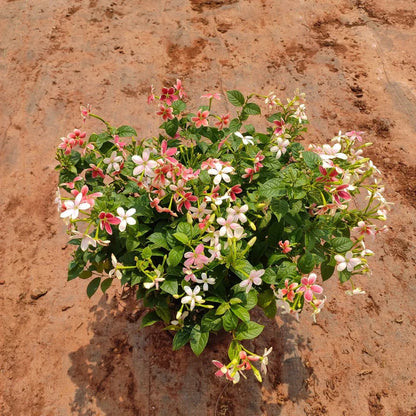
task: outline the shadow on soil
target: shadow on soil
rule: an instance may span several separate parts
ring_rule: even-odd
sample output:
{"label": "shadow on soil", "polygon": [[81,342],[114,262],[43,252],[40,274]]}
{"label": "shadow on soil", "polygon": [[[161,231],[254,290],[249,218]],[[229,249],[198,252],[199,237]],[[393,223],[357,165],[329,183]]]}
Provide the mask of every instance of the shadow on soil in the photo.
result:
{"label": "shadow on soil", "polygon": [[265,347],[273,346],[273,352],[269,357],[268,373],[261,385],[252,375],[236,385],[214,377],[215,368],[211,363],[212,359],[226,360],[229,341],[227,333],[212,337],[206,349],[200,357],[195,357],[188,346],[176,352],[171,350],[172,336],[157,326],[139,330],[139,320],[143,313],[132,295],[123,301],[115,297],[107,301],[104,295],[93,309],[95,319],[89,326],[92,336],[89,344],[70,354],[72,365],[67,373],[78,387],[71,406],[72,414],[82,416],[102,415],[139,416],[179,416],[191,414],[195,416],[279,416],[283,405],[287,400],[296,402],[306,399],[309,394],[306,380],[312,375],[301,361],[298,352],[304,342],[296,333],[296,328],[290,317],[274,324],[258,311],[253,311],[253,318],[266,327],[259,339],[244,344],[250,349],[261,353]]}

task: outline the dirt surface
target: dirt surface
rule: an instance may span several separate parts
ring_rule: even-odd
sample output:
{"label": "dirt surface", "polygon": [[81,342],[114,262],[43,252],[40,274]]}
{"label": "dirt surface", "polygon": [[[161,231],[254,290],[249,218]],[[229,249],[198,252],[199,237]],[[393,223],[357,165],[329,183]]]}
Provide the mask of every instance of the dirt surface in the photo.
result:
{"label": "dirt surface", "polygon": [[[309,416],[412,416],[416,415],[416,327],[415,240],[416,168],[416,49],[416,2],[411,0],[332,0],[157,0],[153,1],[55,0],[0,0],[0,180],[0,416],[134,415]],[[54,155],[59,138],[80,125],[79,104],[91,103],[97,112],[116,124],[131,124],[142,137],[154,133],[157,126],[154,109],[145,103],[149,85],[168,85],[180,77],[195,105],[201,93],[238,89],[246,93],[275,91],[283,99],[298,88],[306,93],[311,127],[305,140],[323,143],[340,130],[363,130],[375,146],[368,152],[385,177],[387,198],[396,204],[389,217],[390,232],[380,236],[370,247],[377,253],[372,259],[373,275],[359,281],[367,293],[350,299],[335,280],[324,285],[329,302],[315,326],[306,312],[299,323],[279,317],[274,322],[258,317],[268,328],[254,343],[257,349],[274,346],[269,372],[263,384],[248,379],[233,387],[215,377],[211,359],[225,357],[227,339],[214,339],[199,360],[186,348],[173,354],[170,335],[155,328],[137,330],[142,311],[131,298],[122,299],[120,287],[103,296],[85,297],[86,280],[66,282],[66,270],[72,249],[66,245],[65,226],[58,217],[54,199],[57,182]],[[90,120],[85,127],[90,134],[99,126]]]}

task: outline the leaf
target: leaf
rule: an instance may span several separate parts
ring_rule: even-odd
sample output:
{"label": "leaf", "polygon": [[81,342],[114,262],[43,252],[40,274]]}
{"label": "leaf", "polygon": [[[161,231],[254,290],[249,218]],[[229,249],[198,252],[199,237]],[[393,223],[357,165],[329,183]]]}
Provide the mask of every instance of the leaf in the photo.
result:
{"label": "leaf", "polygon": [[250,321],[245,323],[241,323],[238,327],[236,331],[236,339],[239,340],[249,339],[253,339],[260,335],[264,328],[264,326],[252,321]]}
{"label": "leaf", "polygon": [[231,331],[235,329],[237,327],[238,323],[238,317],[229,310],[223,315],[222,319],[223,325],[223,326],[226,331]]}
{"label": "leaf", "polygon": [[201,324],[201,328],[202,332],[213,331],[218,331],[222,329],[222,317],[218,316],[216,316],[214,311],[211,310],[202,317]]}
{"label": "leaf", "polygon": [[275,317],[277,313],[277,309],[276,302],[271,302],[271,303],[263,308],[263,310],[266,316],[271,319]]}
{"label": "leaf", "polygon": [[275,197],[277,198],[286,195],[287,193],[286,189],[281,179],[279,178],[274,178],[267,181],[259,186],[259,193],[260,195],[265,197],[271,199]]}
{"label": "leaf", "polygon": [[322,278],[324,281],[329,279],[333,274],[335,270],[335,266],[330,264],[328,260],[328,259],[322,263],[320,267]]}
{"label": "leaf", "polygon": [[246,322],[250,321],[250,315],[248,311],[247,311],[245,307],[236,304],[231,306],[231,310],[233,313],[235,315],[244,322]]}
{"label": "leaf", "polygon": [[170,252],[167,260],[167,264],[172,267],[178,265],[181,261],[183,257],[184,251],[184,247],[182,246],[176,246],[172,248]]}
{"label": "leaf", "polygon": [[176,333],[173,340],[173,351],[175,351],[179,349],[185,345],[190,339],[191,335],[191,327],[187,326],[181,330]]}
{"label": "leaf", "polygon": [[229,306],[228,302],[223,302],[217,309],[215,313],[217,315],[222,315],[227,311],[230,309],[230,304]]}
{"label": "leaf", "polygon": [[201,332],[200,327],[199,325],[195,325],[191,332],[190,343],[191,348],[193,352],[194,352],[196,356],[199,356],[205,348],[207,344],[209,336],[209,332]]}
{"label": "leaf", "polygon": [[285,216],[289,209],[289,205],[287,201],[282,199],[277,199],[273,198],[270,206],[273,212],[279,221],[280,221],[283,216]]}
{"label": "leaf", "polygon": [[112,284],[113,280],[112,278],[106,278],[101,284],[101,289],[103,293],[107,293],[106,292]]}
{"label": "leaf", "polygon": [[284,261],[278,268],[277,273],[277,281],[284,281],[287,277],[287,279],[292,280],[298,275],[297,268],[296,264],[293,263],[288,261]]}
{"label": "leaf", "polygon": [[177,295],[178,293],[178,281],[175,279],[166,279],[161,285],[160,287],[163,291],[172,295]]}
{"label": "leaf", "polygon": [[140,326],[142,328],[150,326],[157,322],[161,320],[161,318],[157,315],[156,311],[151,311],[145,315],[142,320]]}
{"label": "leaf", "polygon": [[259,106],[257,104],[253,103],[247,103],[243,108],[243,112],[250,115],[257,115],[261,114],[261,110]]}
{"label": "leaf", "polygon": [[307,252],[299,258],[297,264],[299,269],[303,274],[307,274],[311,272],[314,268],[315,267],[315,263],[314,256],[309,252]]}
{"label": "leaf", "polygon": [[235,133],[233,132],[239,131],[242,125],[238,118],[231,120],[230,124],[229,125],[228,129],[230,133]]}
{"label": "leaf", "polygon": [[147,259],[151,258],[152,254],[152,249],[148,246],[141,251],[141,255],[142,259],[146,260]]}
{"label": "leaf", "polygon": [[170,250],[170,248],[167,242],[164,234],[160,232],[156,232],[152,234],[146,239],[155,244],[156,246],[164,248],[167,250]]}
{"label": "leaf", "polygon": [[330,241],[330,243],[332,247],[336,252],[340,253],[344,253],[348,251],[353,247],[353,243],[349,238],[345,237],[336,237]]}
{"label": "leaf", "polygon": [[313,169],[317,168],[318,166],[322,164],[322,160],[320,156],[314,152],[308,151],[303,151],[302,154],[303,159],[308,168]]}
{"label": "leaf", "polygon": [[339,279],[341,283],[345,283],[346,282],[350,279],[352,273],[346,270],[342,270],[344,271],[339,272]]}
{"label": "leaf", "polygon": [[270,303],[274,302],[275,298],[275,296],[272,290],[270,289],[268,289],[263,292],[259,294],[258,301],[258,305],[263,308],[264,308],[271,304]]}
{"label": "leaf", "polygon": [[269,267],[265,269],[265,272],[262,278],[263,281],[268,284],[275,284],[276,282],[276,272],[271,268]]}
{"label": "leaf", "polygon": [[187,235],[181,232],[177,232],[172,235],[177,239],[177,240],[184,244],[188,244],[189,243],[189,239]]}
{"label": "leaf", "polygon": [[137,136],[137,132],[132,127],[125,125],[123,125],[116,130],[116,134],[121,137],[128,137]]}
{"label": "leaf", "polygon": [[167,306],[165,307],[157,306],[155,310],[156,314],[167,324],[170,322],[171,318],[170,312],[168,307]]}
{"label": "leaf", "polygon": [[250,273],[254,268],[248,260],[242,259],[238,259],[240,260],[236,260],[232,266],[232,271],[242,280],[243,280],[247,279]]}
{"label": "leaf", "polygon": [[97,277],[90,282],[87,287],[87,294],[90,299],[96,292],[100,286],[101,278],[99,277]]}
{"label": "leaf", "polygon": [[170,137],[174,137],[175,136],[179,126],[179,122],[177,118],[175,118],[173,119],[168,121],[164,123],[164,128],[166,132]]}
{"label": "leaf", "polygon": [[92,271],[90,270],[83,270],[79,275],[78,277],[82,279],[86,279],[92,276]]}
{"label": "leaf", "polygon": [[129,237],[126,241],[126,248],[128,252],[132,252],[133,251],[140,245],[140,241],[135,240],[134,237],[132,238]]}
{"label": "leaf", "polygon": [[181,100],[177,100],[173,102],[172,105],[174,112],[174,114],[178,114],[182,112],[186,109],[186,103]]}
{"label": "leaf", "polygon": [[236,90],[231,90],[226,92],[228,100],[232,105],[237,107],[241,107],[244,105],[245,101],[245,99],[242,93]]}
{"label": "leaf", "polygon": [[68,281],[72,280],[78,277],[81,272],[83,271],[84,267],[84,265],[81,265],[79,264],[74,260],[70,262],[68,269]]}
{"label": "leaf", "polygon": [[193,234],[193,230],[192,225],[186,222],[182,222],[178,224],[177,228],[177,232],[180,233],[184,234],[190,239],[192,238]]}

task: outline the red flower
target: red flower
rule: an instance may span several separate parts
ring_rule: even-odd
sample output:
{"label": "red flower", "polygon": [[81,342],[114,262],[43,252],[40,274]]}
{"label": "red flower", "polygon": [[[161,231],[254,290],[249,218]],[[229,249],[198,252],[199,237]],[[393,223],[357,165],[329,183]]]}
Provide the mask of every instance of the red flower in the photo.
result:
{"label": "red flower", "polygon": [[121,221],[121,220],[110,213],[101,212],[99,215],[100,223],[100,228],[102,231],[105,227],[105,229],[108,234],[112,235],[112,230],[111,225],[118,225]]}

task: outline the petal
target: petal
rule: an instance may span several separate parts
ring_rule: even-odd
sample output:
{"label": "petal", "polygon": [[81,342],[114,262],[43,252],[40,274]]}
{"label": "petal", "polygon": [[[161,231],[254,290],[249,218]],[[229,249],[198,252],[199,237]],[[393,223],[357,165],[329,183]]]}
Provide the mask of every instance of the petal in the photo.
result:
{"label": "petal", "polygon": [[125,215],[128,217],[130,217],[136,213],[136,209],[135,208],[131,208],[128,210],[127,211]]}
{"label": "petal", "polygon": [[120,207],[118,207],[117,210],[117,212],[120,217],[124,217],[126,214],[124,208]]}
{"label": "petal", "polygon": [[312,292],[319,294],[323,292],[323,288],[321,286],[317,285],[312,285],[310,289],[312,290]]}
{"label": "petal", "polygon": [[312,301],[313,297],[313,293],[311,289],[307,289],[304,293],[304,296],[305,300],[309,302]]}

